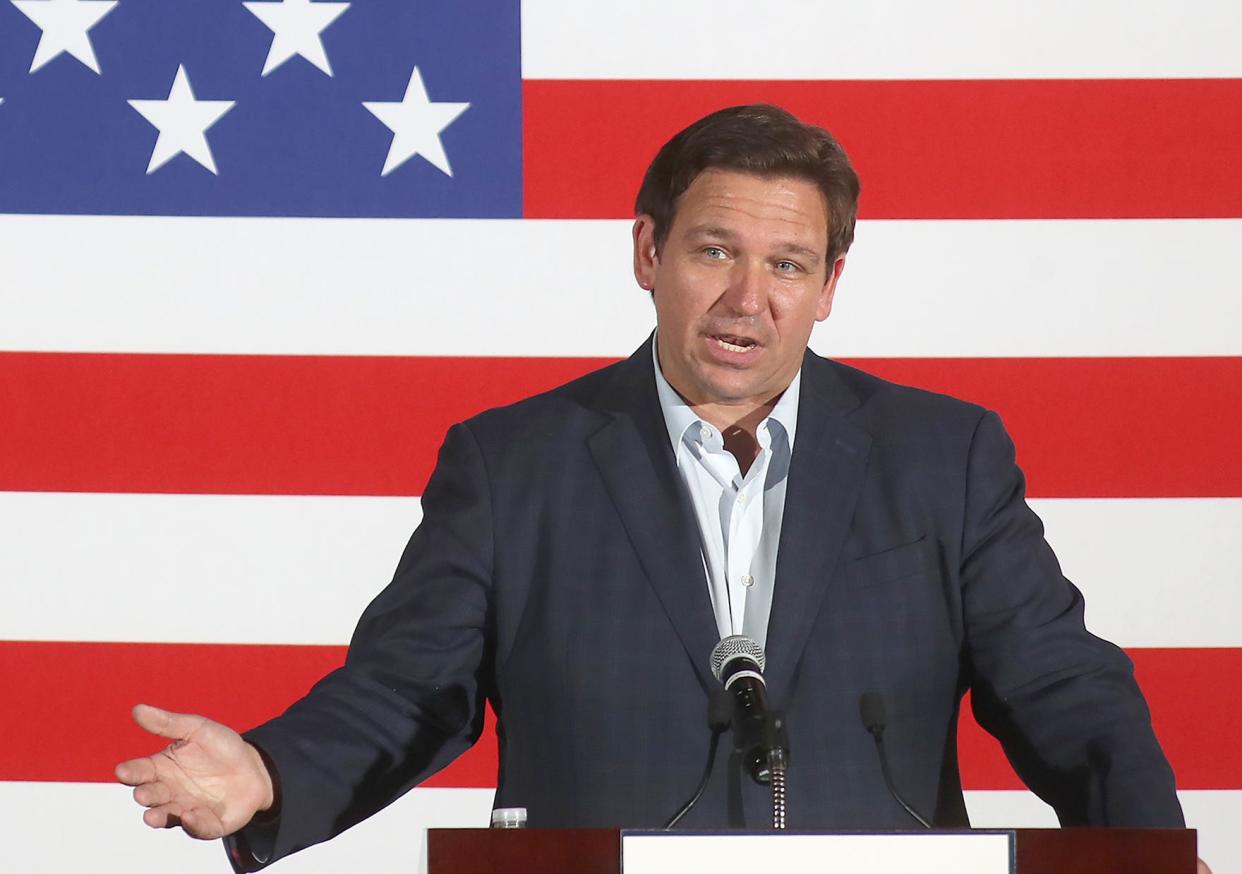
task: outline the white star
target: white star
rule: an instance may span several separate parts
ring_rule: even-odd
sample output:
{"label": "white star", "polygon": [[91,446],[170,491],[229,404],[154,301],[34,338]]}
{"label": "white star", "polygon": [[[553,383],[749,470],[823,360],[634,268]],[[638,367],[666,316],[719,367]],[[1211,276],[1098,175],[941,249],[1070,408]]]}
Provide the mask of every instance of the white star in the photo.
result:
{"label": "white star", "polygon": [[321,2],[313,3],[308,0],[281,0],[281,2],[244,2],[243,5],[273,31],[273,38],[262,73],[264,77],[296,54],[300,55],[326,74],[333,75],[320,35],[327,27],[349,7],[349,2]]}
{"label": "white star", "polygon": [[430,102],[419,69],[414,67],[403,100],[399,102],[364,102],[363,106],[388,127],[394,134],[381,176],[385,176],[417,154],[421,154],[426,160],[451,178],[452,172],[440,138],[440,133],[469,107],[470,103]]}
{"label": "white star", "polygon": [[132,99],[127,102],[160,131],[146,172],[150,174],[178,154],[183,152],[214,174],[218,174],[205,134],[215,122],[234,106],[235,101],[195,99],[184,66],[179,67],[167,99]]}
{"label": "white star", "polygon": [[29,72],[34,72],[66,51],[97,74],[101,71],[87,32],[118,4],[115,0],[11,0],[14,6],[43,31],[34,55]]}

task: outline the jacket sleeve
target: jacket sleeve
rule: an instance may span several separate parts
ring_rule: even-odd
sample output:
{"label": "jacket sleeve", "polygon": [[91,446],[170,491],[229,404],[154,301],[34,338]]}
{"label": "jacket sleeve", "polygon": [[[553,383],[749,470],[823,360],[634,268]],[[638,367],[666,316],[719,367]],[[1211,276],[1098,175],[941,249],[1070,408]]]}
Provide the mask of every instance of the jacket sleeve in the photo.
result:
{"label": "jacket sleeve", "polygon": [[1024,478],[1015,463],[1013,446],[997,416],[989,411],[978,421],[969,452],[963,529],[961,583],[974,712],[981,725],[999,739],[1016,771],[1032,790],[1055,809],[1062,825],[1102,825],[1144,827],[1184,825],[1171,769],[1153,733],[1149,710],[1134,678],[1132,663],[1120,649],[1085,630],[1083,595],[1064,576],[1044,536],[1041,522],[1024,500]]}
{"label": "jacket sleeve", "polygon": [[225,841],[234,870],[256,870],[286,855],[332,837],[375,812],[452,761],[476,741],[482,729],[494,625],[491,613],[492,525],[487,478],[479,446],[466,425],[457,425],[449,432],[422,500],[423,520],[410,539],[391,583],[374,599],[361,618],[351,640],[345,665],[322,679],[283,714],[243,735],[270,759],[281,787],[279,820],[253,824]]}

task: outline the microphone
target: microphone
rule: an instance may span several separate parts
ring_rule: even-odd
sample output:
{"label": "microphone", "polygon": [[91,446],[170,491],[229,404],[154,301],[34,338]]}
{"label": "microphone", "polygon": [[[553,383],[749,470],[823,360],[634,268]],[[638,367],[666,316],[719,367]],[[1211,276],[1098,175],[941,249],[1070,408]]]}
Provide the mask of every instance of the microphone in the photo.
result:
{"label": "microphone", "polygon": [[760,714],[767,710],[766,687],[762,672],[766,662],[764,651],[755,641],[742,635],[731,635],[720,640],[713,649],[710,658],[713,675],[723,684],[726,691],[731,692],[743,715]]}
{"label": "microphone", "polygon": [[663,827],[666,830],[674,828],[677,824],[694,806],[701,798],[708,784],[713,768],[720,736],[731,725],[733,705],[728,694],[721,688],[711,694],[708,704],[708,723],[711,733],[707,762],[700,782],[691,798],[668,821]]}
{"label": "microphone", "polygon": [[932,825],[898,794],[892,779],[883,739],[883,733],[886,727],[885,705],[882,696],[874,692],[867,692],[860,697],[860,714],[864,727],[873,736],[879,757],[883,779],[888,790],[892,796],[906,812],[925,828],[931,829]]}
{"label": "microphone", "polygon": [[789,750],[782,715],[768,709],[765,680],[762,673],[766,662],[764,651],[755,641],[742,635],[731,635],[718,642],[711,654],[712,671],[734,702],[734,725],[738,751],[742,754],[753,780],[761,784],[770,784],[774,772],[779,772],[782,779],[788,763]]}

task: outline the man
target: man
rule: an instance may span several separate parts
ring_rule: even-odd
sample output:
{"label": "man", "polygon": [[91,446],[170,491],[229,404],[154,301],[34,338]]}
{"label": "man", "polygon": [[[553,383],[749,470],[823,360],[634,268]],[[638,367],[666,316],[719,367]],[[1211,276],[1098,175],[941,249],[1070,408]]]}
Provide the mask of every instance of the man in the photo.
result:
{"label": "man", "polygon": [[[497,806],[526,806],[534,826],[658,826],[696,783],[707,744],[708,655],[721,636],[742,632],[766,644],[769,697],[787,712],[791,750],[789,825],[795,828],[909,827],[912,822],[888,793],[857,702],[871,691],[889,704],[887,742],[896,782],[912,805],[941,827],[967,825],[954,746],[959,702],[969,688],[978,720],[1001,739],[1017,771],[1069,824],[1182,825],[1174,784],[1124,654],[1084,630],[1082,597],[1061,573],[1023,496],[1023,480],[997,416],[976,406],[881,381],[807,352],[812,325],[828,316],[853,233],[859,183],[834,139],[772,106],[723,109],[678,134],[656,156],[639,192],[633,236],[635,277],[656,305],[657,331],[630,359],[510,408],[489,411],[450,430],[424,497],[424,515],[390,583],[361,618],[346,663],[279,718],[242,736],[202,718],[137,707],[139,724],[175,742],[163,753],[117,766],[153,827],[179,823],[196,837],[230,836],[235,865],[250,869],[331,836],[378,809],[450,761],[479,736],[485,699],[500,718]],[[766,791],[743,778],[736,758],[720,767],[685,827],[762,826],[768,821]]]}

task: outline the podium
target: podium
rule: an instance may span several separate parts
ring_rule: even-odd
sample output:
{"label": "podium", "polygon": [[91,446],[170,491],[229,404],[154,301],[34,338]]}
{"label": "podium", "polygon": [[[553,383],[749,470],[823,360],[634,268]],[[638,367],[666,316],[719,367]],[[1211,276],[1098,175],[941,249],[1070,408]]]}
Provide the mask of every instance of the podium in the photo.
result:
{"label": "podium", "polygon": [[[428,829],[428,874],[601,874],[621,874],[621,829]],[[994,830],[1014,833],[1016,874],[1063,874],[1072,870],[1096,874],[1196,874],[1197,841],[1194,829],[1066,828]]]}

